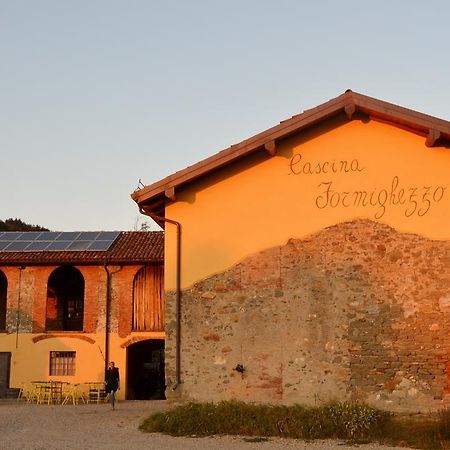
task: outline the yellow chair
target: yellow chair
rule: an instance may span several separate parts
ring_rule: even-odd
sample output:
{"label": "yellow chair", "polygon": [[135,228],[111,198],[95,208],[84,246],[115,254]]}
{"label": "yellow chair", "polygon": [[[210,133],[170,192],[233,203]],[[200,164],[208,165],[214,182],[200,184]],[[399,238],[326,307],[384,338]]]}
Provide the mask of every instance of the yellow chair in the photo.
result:
{"label": "yellow chair", "polygon": [[52,388],[50,382],[39,382],[41,383],[36,383],[36,388],[37,398],[36,403],[39,404],[50,404],[52,399]]}
{"label": "yellow chair", "polygon": [[88,385],[88,403],[94,403],[98,404],[104,401],[106,396],[106,392],[104,388],[104,383],[100,382],[93,382],[89,383],[85,383]]}
{"label": "yellow chair", "polygon": [[17,399],[19,401],[24,399],[25,400],[29,403],[36,401],[37,395],[35,388],[35,387],[32,383],[28,383],[22,382],[21,385],[19,393]]}
{"label": "yellow chair", "polygon": [[70,402],[74,405],[77,405],[81,401],[87,403],[86,395],[84,391],[84,385],[78,384],[79,383],[71,385],[69,384],[63,395],[63,400],[60,404],[64,405]]}
{"label": "yellow chair", "polygon": [[40,404],[44,402],[45,392],[45,388],[46,382],[42,381],[33,381],[30,386],[31,386],[28,399],[28,402],[31,403],[36,402],[34,403]]}

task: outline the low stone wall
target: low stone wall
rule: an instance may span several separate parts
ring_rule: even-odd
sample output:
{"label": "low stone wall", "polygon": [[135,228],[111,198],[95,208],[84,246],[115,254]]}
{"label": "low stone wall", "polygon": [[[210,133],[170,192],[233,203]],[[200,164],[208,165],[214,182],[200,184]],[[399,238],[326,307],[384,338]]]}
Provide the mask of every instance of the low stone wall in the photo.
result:
{"label": "low stone wall", "polygon": [[[449,403],[450,323],[450,241],[431,241],[416,235],[400,233],[385,225],[367,220],[357,220],[330,227],[306,239],[292,239],[286,245],[265,250],[248,258],[226,271],[204,280],[182,293],[181,354],[181,384],[173,393],[171,389],[175,378],[175,298],[172,292],[167,295],[166,362],[167,394],[187,400],[214,401],[234,398],[254,402],[317,404],[331,400],[361,400],[382,408],[397,411],[426,411],[438,409]],[[239,364],[244,368],[243,374],[236,370]]]}

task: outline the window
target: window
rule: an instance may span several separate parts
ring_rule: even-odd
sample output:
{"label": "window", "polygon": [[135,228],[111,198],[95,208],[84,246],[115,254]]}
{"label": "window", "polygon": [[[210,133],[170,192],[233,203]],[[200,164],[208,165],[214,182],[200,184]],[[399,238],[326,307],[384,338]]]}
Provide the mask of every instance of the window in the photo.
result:
{"label": "window", "polygon": [[46,331],[83,331],[84,294],[84,280],[83,276],[79,270],[71,266],[63,266],[53,271],[48,280],[47,295],[46,320]]}
{"label": "window", "polygon": [[161,266],[147,266],[139,270],[135,276],[133,284],[133,304],[132,327],[134,331],[164,331],[164,312],[163,269]]}
{"label": "window", "polygon": [[7,279],[3,272],[1,270],[0,273],[0,331],[2,331],[6,330],[6,322],[7,302]]}
{"label": "window", "polygon": [[75,369],[76,351],[50,351],[50,367],[49,376],[60,376],[75,375]]}

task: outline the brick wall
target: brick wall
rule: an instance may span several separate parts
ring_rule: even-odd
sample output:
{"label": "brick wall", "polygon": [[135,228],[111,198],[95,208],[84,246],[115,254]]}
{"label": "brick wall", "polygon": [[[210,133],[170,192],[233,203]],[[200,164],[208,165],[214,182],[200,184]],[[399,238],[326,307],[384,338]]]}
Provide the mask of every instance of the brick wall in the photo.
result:
{"label": "brick wall", "polygon": [[[47,290],[48,278],[58,266],[29,266],[22,269],[18,267],[0,267],[8,280],[7,299],[7,332],[11,333],[16,331],[18,323],[20,332],[35,333],[41,333],[45,331],[47,301]],[[105,332],[106,316],[106,303],[107,275],[104,266],[75,266],[81,273],[84,279],[84,312],[83,331],[87,333],[100,333]],[[121,337],[129,335],[131,331],[132,299],[134,274],[142,267],[138,265],[134,266],[108,266],[111,276],[110,332],[119,332]]]}
{"label": "brick wall", "polygon": [[[362,400],[386,409],[401,411],[424,411],[450,404],[450,242],[428,240],[417,235],[403,234],[385,225],[367,220],[356,220],[330,227],[306,239],[289,241],[286,245],[269,249],[253,255],[225,272],[203,280],[182,295],[181,366],[182,385],[174,393],[181,398],[206,401],[236,398],[251,401],[314,404],[334,399]],[[168,296],[166,318],[166,374],[169,390],[175,379],[175,300],[173,291]],[[234,370],[239,363],[245,368],[244,374]]]}

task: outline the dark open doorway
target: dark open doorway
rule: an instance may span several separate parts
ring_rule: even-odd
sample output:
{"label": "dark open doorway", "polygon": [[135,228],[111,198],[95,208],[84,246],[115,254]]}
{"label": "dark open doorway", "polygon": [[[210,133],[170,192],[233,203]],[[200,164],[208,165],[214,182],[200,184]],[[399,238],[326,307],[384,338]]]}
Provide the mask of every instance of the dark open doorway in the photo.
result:
{"label": "dark open doorway", "polygon": [[7,279],[3,272],[0,269],[0,329],[1,331],[6,330],[6,323],[7,303]]}
{"label": "dark open doorway", "polygon": [[126,396],[128,400],[156,400],[165,399],[164,351],[164,340],[144,340],[131,345],[127,349],[127,387]]}
{"label": "dark open doorway", "polygon": [[53,271],[48,280],[47,304],[46,313],[46,331],[83,331],[84,292],[85,285],[83,276],[79,270],[71,266],[62,266]]}
{"label": "dark open doorway", "polygon": [[0,352],[0,398],[5,398],[7,390],[9,387],[10,372],[11,352]]}

